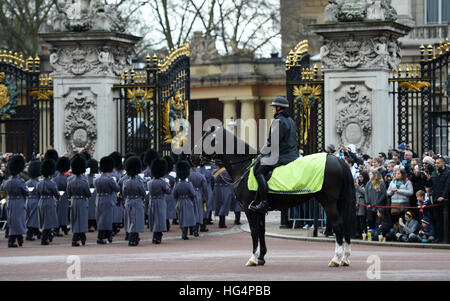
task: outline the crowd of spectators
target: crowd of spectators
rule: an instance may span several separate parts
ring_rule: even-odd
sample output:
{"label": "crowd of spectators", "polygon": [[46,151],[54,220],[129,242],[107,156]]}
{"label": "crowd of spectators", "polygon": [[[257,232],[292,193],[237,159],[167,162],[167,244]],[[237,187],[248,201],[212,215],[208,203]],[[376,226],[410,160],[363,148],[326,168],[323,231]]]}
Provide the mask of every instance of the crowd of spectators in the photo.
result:
{"label": "crowd of spectators", "polygon": [[[390,240],[418,242],[431,242],[436,243],[444,241],[444,206],[448,201],[450,187],[448,155],[442,156],[431,152],[424,152],[420,157],[412,150],[410,145],[401,142],[396,149],[389,147],[387,153],[381,152],[376,156],[372,157],[366,154],[358,154],[354,145],[342,146],[337,150],[331,145],[327,147],[326,152],[331,153],[345,160],[353,173],[356,197],[356,222],[354,238],[384,241]],[[329,226],[324,234],[328,236],[332,234]]]}

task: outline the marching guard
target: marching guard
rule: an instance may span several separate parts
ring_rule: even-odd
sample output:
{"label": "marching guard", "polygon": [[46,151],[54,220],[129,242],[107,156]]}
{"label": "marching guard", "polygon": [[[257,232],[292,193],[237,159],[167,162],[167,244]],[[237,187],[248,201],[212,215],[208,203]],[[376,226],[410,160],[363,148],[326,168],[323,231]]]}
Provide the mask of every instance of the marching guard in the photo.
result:
{"label": "marching guard", "polygon": [[[120,228],[124,221],[124,210],[122,204],[117,199],[117,195],[114,196],[113,219],[113,236],[120,232]],[[113,178],[115,178],[116,184],[124,175],[123,170],[122,155],[117,151],[110,154],[114,162],[114,168],[111,174]]]}
{"label": "marching guard", "polygon": [[197,237],[199,236],[199,227],[201,232],[207,232],[206,223],[207,216],[204,209],[207,204],[208,192],[206,179],[204,175],[197,171],[197,166],[196,162],[191,161],[191,170],[188,180],[193,184],[196,196],[195,201],[195,207],[194,205],[196,220],[196,225],[194,229],[194,236]]}
{"label": "marching guard", "polygon": [[184,161],[179,161],[176,166],[176,169],[178,181],[175,185],[173,192],[173,196],[177,204],[177,214],[179,219],[179,223],[182,230],[182,239],[187,241],[188,237],[187,236],[188,228],[196,226],[196,221],[194,209],[195,199],[196,197],[194,187],[188,180],[190,172],[190,167],[188,162]]}
{"label": "marching guard", "polygon": [[100,161],[100,166],[101,176],[95,179],[94,184],[97,193],[96,206],[96,216],[98,232],[97,244],[106,244],[105,239],[112,243],[113,217],[113,212],[116,200],[115,196],[120,190],[120,188],[116,181],[111,176],[114,166],[114,162],[112,158],[108,156],[109,157],[103,157]]}
{"label": "marching guard", "polygon": [[207,204],[205,214],[205,220],[206,218],[205,224],[213,224],[212,219],[212,212],[214,209],[213,192],[214,176],[212,172],[212,166],[210,165],[205,164],[205,162],[201,162],[200,165],[200,173],[202,173],[205,177],[207,184],[208,196],[207,200]]}
{"label": "marching guard", "polygon": [[42,230],[41,241],[41,245],[48,245],[53,239],[53,235],[52,230],[58,227],[58,217],[56,207],[56,200],[60,200],[60,195],[58,191],[56,183],[52,179],[56,169],[54,161],[50,159],[46,159],[42,164],[41,169],[41,173],[44,178],[37,185],[37,194],[39,198],[38,208],[40,229]]}
{"label": "marching guard", "polygon": [[57,176],[52,179],[56,184],[61,196],[56,206],[58,217],[58,226],[55,230],[54,236],[62,236],[59,231],[62,230],[66,236],[69,231],[67,226],[69,225],[69,202],[68,197],[66,192],[67,184],[67,178],[66,174],[70,169],[70,159],[64,156],[57,159],[56,164]]}
{"label": "marching guard", "polygon": [[163,159],[155,159],[151,166],[151,172],[154,178],[148,182],[147,185],[149,193],[149,197],[150,201],[148,214],[149,218],[149,228],[152,233],[153,231],[153,238],[152,243],[156,244],[160,244],[162,240],[163,232],[167,232],[167,208],[166,195],[171,195],[171,190],[168,181],[163,178],[167,172],[167,161]]}
{"label": "marching guard", "polygon": [[214,176],[214,188],[213,195],[215,202],[214,209],[215,207],[215,216],[219,216],[219,228],[227,228],[225,218],[229,215],[230,207],[234,197],[234,188],[232,184],[232,180],[225,168],[215,171]]}
{"label": "marching guard", "polygon": [[26,234],[26,211],[25,207],[26,197],[28,196],[29,192],[23,179],[19,177],[20,173],[23,172],[25,165],[25,161],[23,157],[19,155],[15,155],[9,160],[8,165],[9,171],[12,176],[11,178],[2,183],[0,191],[5,191],[8,197],[7,206],[7,220],[9,227],[8,248],[17,248],[16,239],[19,246],[22,246],[23,242],[23,235]]}
{"label": "marching guard", "polygon": [[125,201],[125,213],[127,216],[127,222],[126,229],[129,234],[129,246],[138,246],[140,239],[138,234],[145,231],[145,223],[144,200],[146,194],[144,184],[138,176],[141,171],[142,164],[138,156],[129,158],[126,162],[126,170],[127,174],[130,178],[123,183],[122,194]]}
{"label": "marching guard", "polygon": [[95,189],[94,184],[95,175],[98,174],[98,161],[94,159],[90,159],[87,163],[87,167],[88,167],[90,172],[87,176],[89,184],[89,186],[91,190],[91,196],[89,199],[88,225],[88,232],[92,232],[95,231],[90,229],[94,228],[96,231],[97,229],[96,216],[96,196],[97,194]]}
{"label": "marching guard", "polygon": [[91,195],[88,181],[82,176],[86,170],[86,160],[81,156],[75,156],[72,160],[71,167],[74,178],[67,184],[67,193],[68,197],[71,201],[71,228],[73,233],[72,244],[73,248],[81,245],[77,241],[81,241],[82,245],[84,246],[86,242],[86,233],[88,230],[89,199]]}
{"label": "marching guard", "polygon": [[31,179],[26,182],[27,189],[29,190],[29,196],[26,203],[26,225],[27,229],[26,240],[29,241],[34,241],[35,234],[39,240],[41,236],[39,229],[38,210],[38,205],[39,199],[36,187],[39,182],[39,178],[41,175],[41,162],[36,160],[31,162],[28,169],[28,173]]}
{"label": "marching guard", "polygon": [[[166,195],[167,213],[166,211],[167,225],[167,231],[170,231],[170,220],[171,218],[174,225],[178,224],[177,220],[176,207],[176,203],[171,192],[171,194]],[[173,171],[174,161],[172,157],[170,156],[165,156],[164,159],[166,160],[167,164],[167,172],[165,176],[164,177],[169,180],[169,185],[172,192],[176,182],[176,172]]]}

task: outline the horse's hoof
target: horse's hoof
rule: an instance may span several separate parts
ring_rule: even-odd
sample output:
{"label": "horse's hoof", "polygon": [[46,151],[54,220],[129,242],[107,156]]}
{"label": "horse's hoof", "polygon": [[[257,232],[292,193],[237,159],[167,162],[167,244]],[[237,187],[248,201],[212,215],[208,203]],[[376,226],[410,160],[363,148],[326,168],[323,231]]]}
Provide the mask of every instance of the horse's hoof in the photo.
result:
{"label": "horse's hoof", "polygon": [[257,262],[253,261],[254,260],[249,260],[246,264],[246,266],[257,266]]}
{"label": "horse's hoof", "polygon": [[262,265],[261,266],[265,265],[265,260],[262,259],[258,259],[258,265]]}
{"label": "horse's hoof", "polygon": [[337,262],[332,260],[328,265],[330,267],[338,267],[341,265]]}
{"label": "horse's hoof", "polygon": [[350,260],[342,260],[340,264],[340,266],[345,266],[346,267],[350,266]]}

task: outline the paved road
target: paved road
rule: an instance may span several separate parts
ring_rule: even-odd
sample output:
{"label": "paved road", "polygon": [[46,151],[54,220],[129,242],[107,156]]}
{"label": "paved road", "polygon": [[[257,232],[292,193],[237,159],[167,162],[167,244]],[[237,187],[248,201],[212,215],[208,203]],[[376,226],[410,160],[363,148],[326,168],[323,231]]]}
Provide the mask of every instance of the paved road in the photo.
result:
{"label": "paved road", "polygon": [[[27,243],[21,249],[6,249],[7,242],[2,234],[0,241],[0,280],[68,280],[67,274],[74,275],[79,271],[81,280],[116,280],[213,281],[217,280],[234,281],[248,280],[261,281],[287,280],[291,281],[310,280],[370,280],[367,275],[375,278],[377,261],[367,262],[370,256],[375,255],[379,257],[380,280],[450,280],[450,250],[422,249],[358,245],[353,245],[352,266],[345,268],[328,268],[327,264],[333,255],[335,243],[300,241],[267,237],[268,250],[266,266],[248,267],[244,266],[251,254],[251,241],[249,233],[243,232],[240,226],[233,226],[231,220],[228,220],[229,229],[217,229],[217,224],[210,226],[210,232],[186,241],[181,241],[179,228],[173,228],[165,235],[162,245],[152,245],[150,232],[143,235],[144,240],[139,247],[128,247],[124,239],[124,234],[120,233],[113,244],[102,246],[95,244],[95,233],[88,233],[88,246],[76,248],[70,247],[70,237],[56,238],[52,246],[40,246],[39,242]],[[74,269],[74,263],[79,259],[80,269]],[[73,255],[78,256],[73,262]]]}

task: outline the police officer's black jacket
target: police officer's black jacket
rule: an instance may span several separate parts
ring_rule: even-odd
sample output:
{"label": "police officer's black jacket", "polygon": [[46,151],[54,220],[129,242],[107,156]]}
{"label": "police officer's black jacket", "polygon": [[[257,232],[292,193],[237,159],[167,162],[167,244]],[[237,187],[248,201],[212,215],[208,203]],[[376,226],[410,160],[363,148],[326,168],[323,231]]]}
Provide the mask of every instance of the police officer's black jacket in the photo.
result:
{"label": "police officer's black jacket", "polygon": [[284,165],[290,163],[298,158],[298,145],[296,137],[296,126],[292,118],[288,114],[288,113],[284,111],[280,113],[275,115],[274,118],[280,122],[272,122],[271,128],[268,139],[267,144],[268,147],[272,147],[274,143],[272,140],[272,131],[278,127],[279,133],[279,158],[278,162],[276,166]]}
{"label": "police officer's black jacket", "polygon": [[436,168],[431,177],[433,202],[434,201],[438,199],[436,198],[442,197],[448,200],[449,196],[450,185],[449,168],[445,166],[442,170],[437,170]]}

